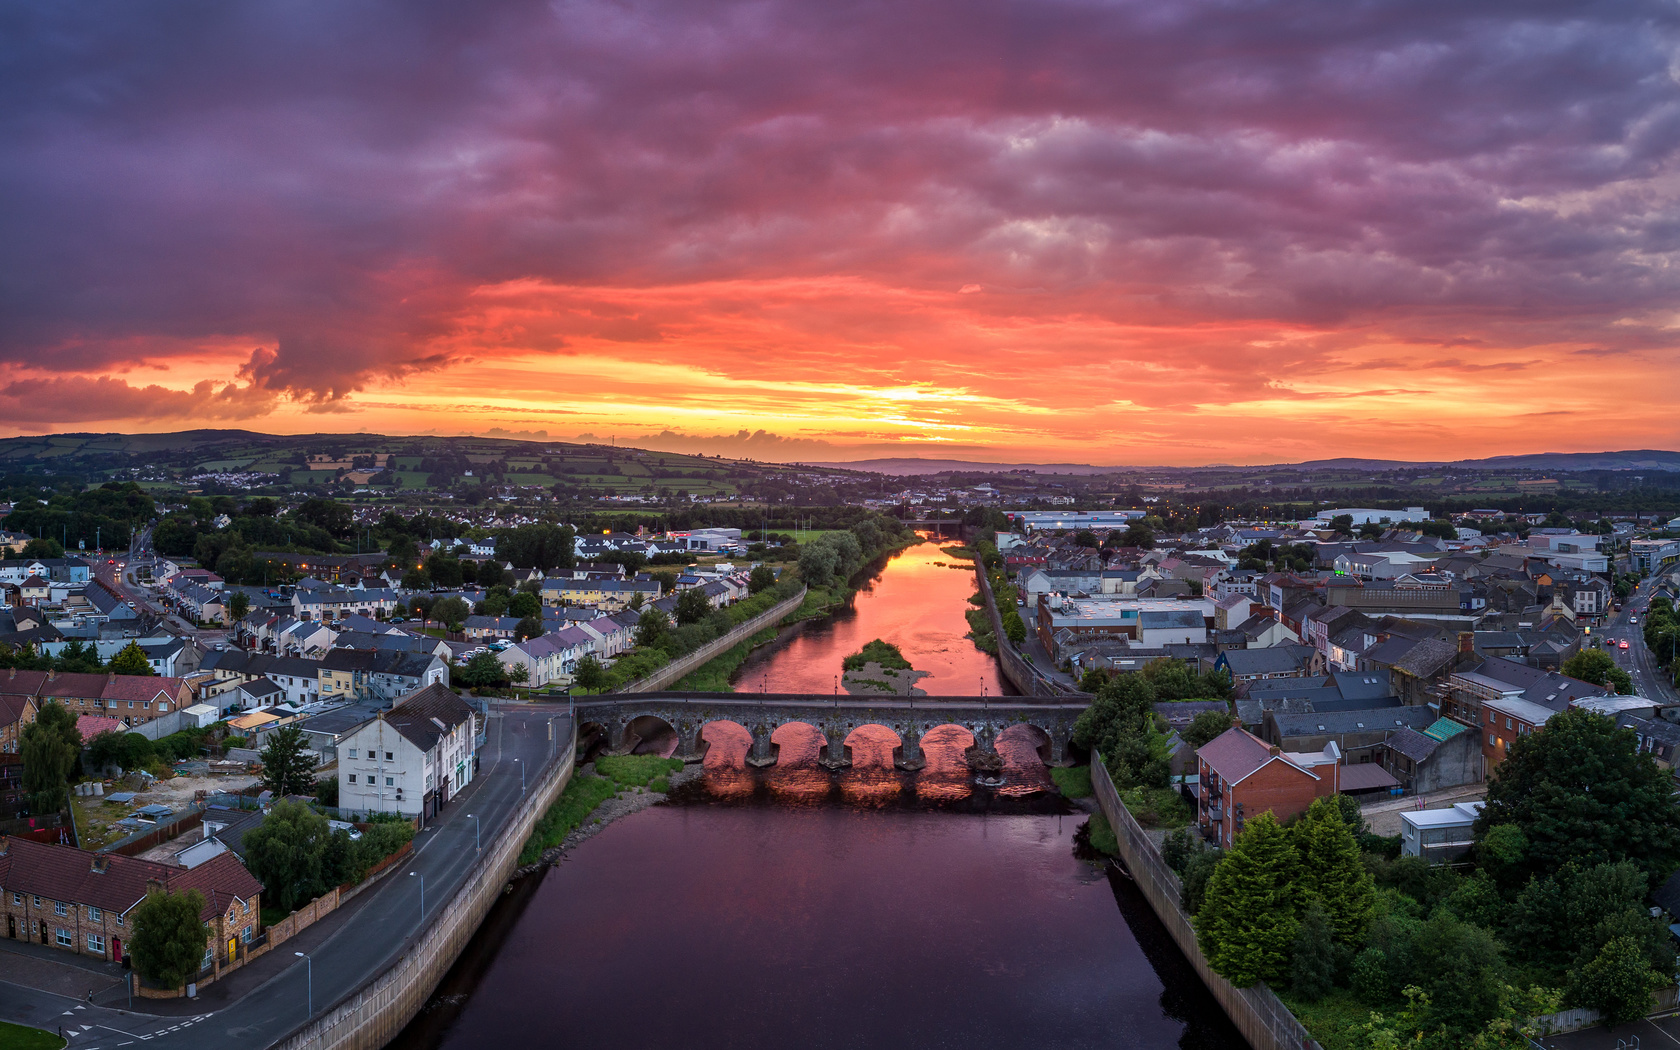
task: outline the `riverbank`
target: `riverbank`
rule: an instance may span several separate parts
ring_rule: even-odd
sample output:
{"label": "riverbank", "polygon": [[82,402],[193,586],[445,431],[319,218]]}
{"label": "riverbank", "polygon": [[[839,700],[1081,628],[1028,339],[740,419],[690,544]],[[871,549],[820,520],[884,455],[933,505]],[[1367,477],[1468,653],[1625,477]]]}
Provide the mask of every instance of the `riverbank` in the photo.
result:
{"label": "riverbank", "polygon": [[686,766],[679,760],[644,755],[607,758],[578,767],[572,782],[541,819],[520,857],[521,865],[513,874],[514,879],[537,872],[561,860],[571,850],[615,821],[664,801],[669,793],[704,775],[700,764]]}

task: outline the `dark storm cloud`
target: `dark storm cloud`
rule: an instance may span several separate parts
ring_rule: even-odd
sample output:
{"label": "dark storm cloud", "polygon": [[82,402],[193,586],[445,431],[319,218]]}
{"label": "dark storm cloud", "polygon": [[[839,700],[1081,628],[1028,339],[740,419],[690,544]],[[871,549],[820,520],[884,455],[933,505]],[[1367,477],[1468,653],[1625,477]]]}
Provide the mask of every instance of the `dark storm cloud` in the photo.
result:
{"label": "dark storm cloud", "polygon": [[[1486,338],[1487,323],[1523,331],[1522,343],[1576,339],[1614,354],[1618,319],[1671,308],[1677,294],[1674,152],[1680,125],[1674,6],[1656,3],[1054,3],[1050,2],[684,3],[0,4],[0,361],[92,373],[132,360],[139,339],[158,357],[208,339],[266,343],[240,372],[253,391],[330,406],[371,381],[446,368],[462,354],[461,328],[474,287],[525,278],[589,286],[855,273],[898,287],[983,286],[1003,294],[974,297],[974,309],[1072,311],[1152,325],[1216,317],[1321,325],[1387,324],[1426,340]],[[647,344],[662,332],[634,318],[599,322],[603,336]]]}

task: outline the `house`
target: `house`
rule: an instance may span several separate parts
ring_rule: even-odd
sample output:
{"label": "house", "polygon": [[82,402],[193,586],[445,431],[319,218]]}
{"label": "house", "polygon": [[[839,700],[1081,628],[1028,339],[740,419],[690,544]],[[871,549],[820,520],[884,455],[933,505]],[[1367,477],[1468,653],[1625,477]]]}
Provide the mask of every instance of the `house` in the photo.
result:
{"label": "house", "polygon": [[1268,712],[1262,724],[1261,736],[1269,743],[1291,751],[1321,750],[1328,743],[1335,743],[1351,763],[1375,761],[1378,750],[1392,733],[1408,727],[1421,731],[1434,723],[1437,716],[1429,708],[1384,707],[1363,710],[1317,711],[1299,714]]}
{"label": "house", "polygon": [[1402,812],[1401,852],[1403,856],[1422,857],[1432,864],[1453,861],[1467,853],[1473,844],[1472,828],[1485,802],[1457,802],[1451,808]]}
{"label": "house", "polygon": [[1680,765],[1680,727],[1665,720],[1641,717],[1634,715],[1623,715],[1617,718],[1618,726],[1633,730],[1636,735],[1636,748],[1639,752],[1651,754],[1657,765],[1672,772]]}
{"label": "house", "polygon": [[1214,661],[1214,669],[1229,673],[1234,684],[1281,678],[1297,678],[1307,676],[1315,666],[1315,651],[1307,645],[1276,645],[1264,648],[1221,651]]}
{"label": "house", "polygon": [[[0,691],[0,753],[19,754],[20,738],[23,727],[33,723],[37,710],[37,700],[31,695]],[[5,680],[0,677],[0,688],[5,688]]]}
{"label": "house", "polygon": [[443,684],[433,684],[399,701],[396,706],[360,726],[339,741],[339,807],[358,812],[389,812],[427,820],[470,782],[476,770],[474,709]]}
{"label": "house", "polygon": [[300,588],[293,592],[293,613],[298,619],[325,621],[343,619],[350,616],[373,617],[377,615],[389,615],[398,607],[396,592],[383,588],[353,588],[321,587],[306,589]]}
{"label": "house", "polygon": [[1511,745],[1520,737],[1533,733],[1559,712],[1549,707],[1514,696],[1483,700],[1480,709],[1484,720],[1480,724],[1484,738],[1481,742],[1485,772],[1491,774],[1504,759]]}
{"label": "house", "polygon": [[525,678],[522,684],[532,688],[547,687],[564,678],[567,683],[579,660],[593,649],[592,640],[578,628],[572,627],[530,638],[510,646],[496,654],[499,661],[510,673],[516,668],[525,668]]}
{"label": "house", "polygon": [[1389,735],[1377,753],[1377,760],[1409,794],[1425,794],[1465,784],[1479,782],[1483,777],[1482,750],[1475,731],[1451,719],[1439,718],[1421,731],[1408,727],[1399,728]]}
{"label": "house", "polygon": [[378,715],[380,706],[377,702],[369,701],[351,705],[305,718],[297,724],[308,740],[308,746],[319,755],[323,763],[330,763],[341,758],[340,748],[344,740]]}
{"label": "house", "polygon": [[448,679],[448,664],[432,652],[401,652],[389,650],[362,650],[332,649],[319,662],[319,690],[321,698],[365,699],[371,698],[389,701],[433,684],[446,683]]}
{"label": "house", "polygon": [[1197,822],[1202,834],[1221,848],[1230,848],[1247,819],[1269,810],[1280,823],[1305,812],[1314,799],[1335,793],[1334,766],[1330,766],[1328,778],[1291,760],[1281,748],[1270,744],[1235,726],[1197,750],[1198,774]]}
{"label": "house", "polygon": [[1441,702],[1441,713],[1470,725],[1482,724],[1482,706],[1490,700],[1516,698],[1545,707],[1555,713],[1560,712],[1577,700],[1607,695],[1606,690],[1598,686],[1507,658],[1487,658],[1469,664],[1447,675]]}
{"label": "house", "polygon": [[223,853],[193,867],[178,867],[111,853],[92,853],[71,847],[0,835],[0,906],[6,913],[6,936],[119,963],[132,930],[132,912],[153,888],[173,893],[196,888],[206,900],[199,918],[210,926],[201,970],[218,970],[241,954],[260,927],[260,885],[233,853]]}
{"label": "house", "polygon": [[541,581],[539,594],[545,603],[596,606],[615,612],[628,606],[637,594],[641,595],[644,603],[660,598],[660,584],[654,580],[587,579],[583,580],[549,577]]}

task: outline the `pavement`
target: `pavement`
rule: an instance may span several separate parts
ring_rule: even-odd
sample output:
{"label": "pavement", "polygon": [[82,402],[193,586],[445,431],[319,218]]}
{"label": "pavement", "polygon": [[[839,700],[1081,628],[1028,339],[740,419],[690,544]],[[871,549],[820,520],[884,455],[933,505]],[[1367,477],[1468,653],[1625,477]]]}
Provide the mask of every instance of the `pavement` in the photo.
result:
{"label": "pavement", "polygon": [[[0,953],[0,1019],[54,1031],[63,1025],[74,1050],[146,1044],[148,1049],[263,1050],[308,1020],[353,993],[366,980],[385,969],[417,935],[424,920],[459,888],[477,856],[477,842],[489,842],[505,826],[522,794],[572,736],[568,708],[557,704],[494,704],[476,779],[447,805],[441,817],[416,837],[410,861],[349,903],[346,908],[227,977],[204,988],[197,1000],[136,1000],[131,1009],[121,986],[96,989],[92,1005],[85,1000],[88,985],[100,975],[76,964],[69,952],[52,959],[29,951]],[[311,962],[292,954],[304,950]]]}
{"label": "pavement", "polygon": [[1533,1044],[1543,1050],[1651,1050],[1680,1046],[1680,1015],[1669,1015],[1654,1019],[1647,1018],[1639,1021],[1612,1027],[1601,1026],[1535,1040]]}

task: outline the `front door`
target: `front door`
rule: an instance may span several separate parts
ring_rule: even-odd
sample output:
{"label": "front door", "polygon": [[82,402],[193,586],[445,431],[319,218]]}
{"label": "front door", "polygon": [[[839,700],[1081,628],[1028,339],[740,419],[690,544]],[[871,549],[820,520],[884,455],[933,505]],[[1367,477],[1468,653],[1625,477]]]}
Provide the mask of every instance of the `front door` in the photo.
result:
{"label": "front door", "polygon": [[112,937],[112,961],[119,963],[122,961],[122,947],[120,939]]}
{"label": "front door", "polygon": [[40,920],[40,930],[39,928],[40,943],[44,945],[48,944],[48,927],[45,920]]}
{"label": "front door", "polygon": [[7,934],[9,938],[16,939],[17,935],[17,927],[15,915],[8,914],[8,932]]}

